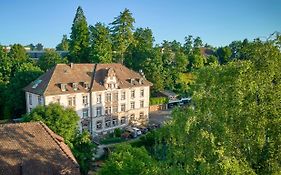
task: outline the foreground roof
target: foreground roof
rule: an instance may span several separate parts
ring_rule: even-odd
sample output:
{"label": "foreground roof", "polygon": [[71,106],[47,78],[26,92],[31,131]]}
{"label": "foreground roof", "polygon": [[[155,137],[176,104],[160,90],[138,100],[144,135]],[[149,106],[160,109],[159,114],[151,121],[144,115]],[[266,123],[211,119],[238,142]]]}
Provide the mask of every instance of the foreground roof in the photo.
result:
{"label": "foreground roof", "polygon": [[[58,64],[54,67],[45,73],[36,80],[23,89],[26,91],[40,95],[50,95],[65,94],[81,92],[96,91],[102,91],[107,89],[104,85],[104,81],[108,74],[109,69],[115,70],[114,71],[119,84],[119,88],[127,88],[139,86],[151,86],[152,84],[144,78],[138,73],[134,71],[129,69],[121,64],[115,63],[109,64]],[[72,87],[72,83],[78,83],[78,90],[74,91]],[[86,83],[90,84],[91,89],[86,89],[82,86]],[[61,90],[60,84],[66,84],[66,91]],[[131,79],[132,80],[137,80],[133,82],[135,82],[143,78],[142,83],[132,83]]]}
{"label": "foreground roof", "polygon": [[74,175],[79,174],[79,166],[69,148],[63,141],[63,138],[57,135],[51,130],[42,122],[31,122],[27,123],[7,124],[0,124],[0,175],[11,175],[38,174],[42,175],[65,174],[72,174]]}

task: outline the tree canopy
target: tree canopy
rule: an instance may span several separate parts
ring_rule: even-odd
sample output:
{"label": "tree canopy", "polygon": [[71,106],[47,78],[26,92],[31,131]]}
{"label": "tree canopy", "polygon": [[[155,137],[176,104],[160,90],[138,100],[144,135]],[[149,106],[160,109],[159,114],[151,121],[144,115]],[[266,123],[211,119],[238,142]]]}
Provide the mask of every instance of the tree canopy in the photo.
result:
{"label": "tree canopy", "polygon": [[[148,155],[143,155],[144,160],[140,159],[143,164],[152,159],[156,159],[160,174],[281,174],[280,152],[281,136],[280,121],[281,111],[281,74],[279,70],[281,65],[280,38],[264,42],[258,40],[249,43],[243,49],[243,56],[247,55],[247,59],[241,60],[237,59],[224,65],[218,65],[206,66],[196,71],[196,78],[192,88],[192,106],[184,108],[176,108],[172,114],[172,120],[168,123],[154,135],[154,139],[148,139],[149,144],[144,144],[149,151]],[[135,165],[128,160],[126,165],[122,166],[118,166],[121,159],[116,155],[123,155],[122,160],[128,159],[135,150],[125,154],[128,150],[118,151],[110,156],[104,167],[113,171],[126,172]],[[137,173],[144,175],[149,167]],[[113,162],[117,163],[113,167]]]}
{"label": "tree canopy", "polygon": [[95,63],[111,63],[112,61],[112,47],[110,31],[108,27],[101,23],[98,23],[94,25],[96,26],[90,26],[90,33],[91,33],[90,37],[91,45],[89,57],[90,57],[90,62]]}
{"label": "tree canopy", "polygon": [[114,21],[111,24],[111,29],[113,44],[113,49],[116,54],[114,56],[115,61],[121,63],[123,63],[124,59],[124,55],[126,51],[130,44],[134,42],[133,31],[134,27],[133,25],[135,21],[136,20],[132,17],[132,13],[127,8],[122,12],[121,12],[119,16],[115,17]]}
{"label": "tree canopy", "polygon": [[73,62],[84,63],[88,62],[89,46],[89,38],[90,36],[88,26],[82,7],[79,6],[77,9],[73,22],[71,29],[70,41],[69,45],[70,55],[70,60]]}
{"label": "tree canopy", "polygon": [[38,65],[41,69],[41,70],[46,71],[46,70],[51,68],[57,64],[62,63],[67,63],[67,59],[61,57],[56,51],[52,50],[46,50],[46,51],[43,56],[40,57],[37,63]]}
{"label": "tree canopy", "polygon": [[78,128],[78,124],[79,117],[75,111],[73,109],[69,108],[65,108],[58,104],[54,103],[55,104],[50,104],[47,106],[39,106],[34,109],[28,114],[24,117],[24,121],[41,121],[43,122],[53,131],[64,138],[65,140],[69,142],[73,140],[76,134]]}

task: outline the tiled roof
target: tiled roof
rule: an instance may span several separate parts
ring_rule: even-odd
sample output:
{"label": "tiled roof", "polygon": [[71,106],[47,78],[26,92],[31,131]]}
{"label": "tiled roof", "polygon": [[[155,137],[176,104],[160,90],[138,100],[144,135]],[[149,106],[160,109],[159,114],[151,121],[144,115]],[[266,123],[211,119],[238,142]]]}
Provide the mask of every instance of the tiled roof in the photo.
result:
{"label": "tiled roof", "polygon": [[[109,69],[109,68],[113,68],[119,83],[119,88],[125,88],[141,86],[151,86],[151,83],[144,78],[143,83],[137,83],[139,79],[143,76],[131,70],[121,64],[113,63],[110,64],[58,64],[53,68],[48,71],[26,87],[23,89],[26,91],[37,94],[42,95],[48,95],[67,94],[81,92],[85,92],[89,91],[84,88],[82,83],[86,82],[90,84],[92,82],[92,91],[101,91],[106,89],[103,83]],[[78,90],[74,91],[72,87],[72,83],[78,83]],[[66,84],[66,91],[62,91],[60,87],[60,83]],[[38,80],[42,81],[35,87],[34,86]],[[134,79],[136,83],[131,83],[131,79]],[[94,75],[94,68],[96,65],[95,76]],[[91,80],[94,76],[94,80]]]}
{"label": "tiled roof", "polygon": [[63,138],[57,135],[47,127],[44,123],[40,122],[30,122],[28,123],[6,124],[0,124],[0,174],[3,175],[38,174],[42,175],[57,174],[69,174],[74,175],[79,174],[79,166],[69,148],[63,141]]}
{"label": "tiled roof", "polygon": [[200,49],[200,53],[204,56],[206,57],[214,54],[214,51],[212,49],[204,47],[203,47],[201,48]]}

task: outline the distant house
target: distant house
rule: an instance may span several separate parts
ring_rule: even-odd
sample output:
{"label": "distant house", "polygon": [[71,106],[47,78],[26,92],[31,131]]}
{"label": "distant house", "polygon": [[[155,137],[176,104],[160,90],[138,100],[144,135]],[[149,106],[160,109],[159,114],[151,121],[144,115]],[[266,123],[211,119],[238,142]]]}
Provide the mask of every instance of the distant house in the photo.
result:
{"label": "distant house", "polygon": [[215,54],[214,50],[209,48],[203,47],[201,49],[200,47],[200,52],[204,57],[208,57]]}
{"label": "distant house", "polygon": [[108,64],[72,64],[58,64],[30,84],[24,89],[26,93],[26,102],[27,112],[31,112],[37,105],[47,105],[51,103],[57,103],[65,107],[70,107],[74,109],[80,117],[79,125],[81,130],[86,129],[94,136],[114,131],[117,128],[123,128],[130,124],[139,125],[144,125],[148,123],[150,87],[152,83],[145,79],[144,73],[138,73],[131,70],[121,64],[114,63]]}
{"label": "distant house", "polygon": [[35,174],[46,175],[76,175],[80,174],[79,170],[79,166],[68,146],[64,142],[63,138],[57,135],[51,130],[42,122],[31,122],[27,123],[7,124],[0,124],[0,175],[31,175]]}

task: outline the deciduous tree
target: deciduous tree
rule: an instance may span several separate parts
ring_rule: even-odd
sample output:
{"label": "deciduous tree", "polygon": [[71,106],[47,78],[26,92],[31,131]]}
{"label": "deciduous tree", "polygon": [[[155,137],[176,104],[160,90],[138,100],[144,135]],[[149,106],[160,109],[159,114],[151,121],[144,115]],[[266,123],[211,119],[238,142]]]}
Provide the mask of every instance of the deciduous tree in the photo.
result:
{"label": "deciduous tree", "polygon": [[96,26],[90,26],[90,31],[91,35],[90,39],[91,43],[90,54],[90,62],[95,63],[111,63],[112,61],[112,47],[110,31],[108,27],[101,23],[98,23],[94,25]]}
{"label": "deciduous tree", "polygon": [[69,108],[65,108],[62,106],[56,103],[52,103],[47,106],[38,106],[35,108],[28,114],[24,117],[24,121],[41,121],[43,122],[53,131],[64,138],[67,143],[71,142],[75,137],[78,127],[79,116],[77,114],[73,109]]}
{"label": "deciduous tree", "polygon": [[62,63],[67,63],[67,59],[61,57],[56,51],[52,50],[46,50],[46,51],[43,56],[40,57],[37,63],[38,65],[41,69],[41,70],[46,71],[46,70],[51,68],[57,64]]}

